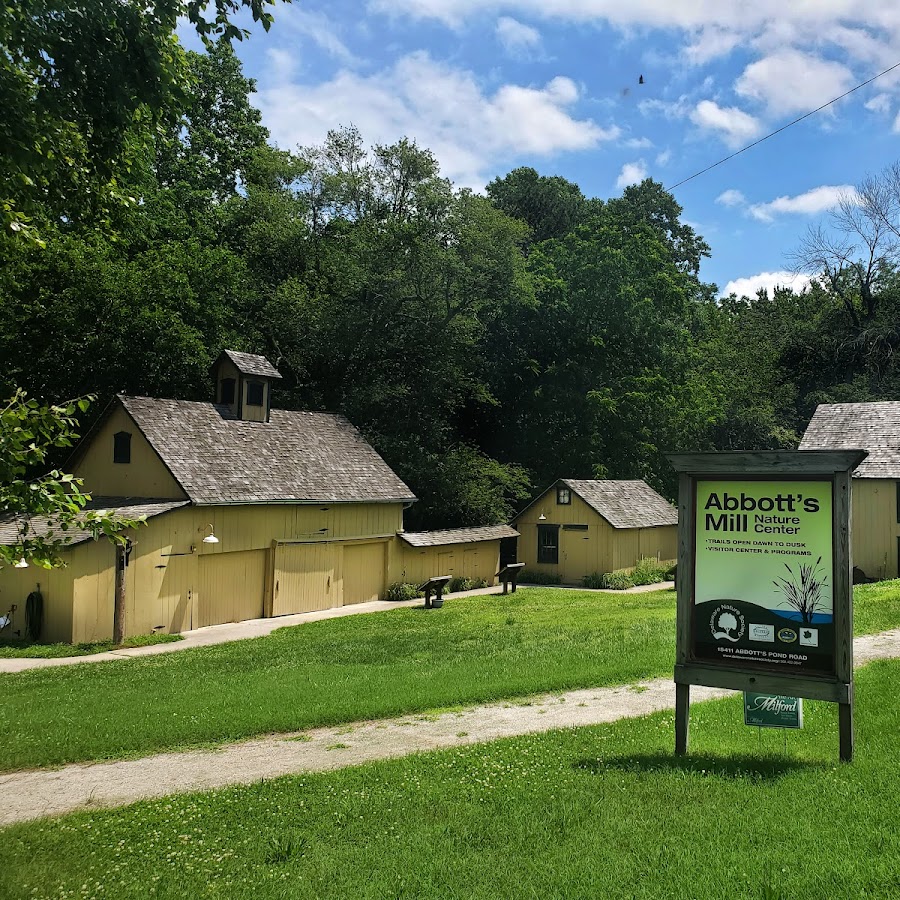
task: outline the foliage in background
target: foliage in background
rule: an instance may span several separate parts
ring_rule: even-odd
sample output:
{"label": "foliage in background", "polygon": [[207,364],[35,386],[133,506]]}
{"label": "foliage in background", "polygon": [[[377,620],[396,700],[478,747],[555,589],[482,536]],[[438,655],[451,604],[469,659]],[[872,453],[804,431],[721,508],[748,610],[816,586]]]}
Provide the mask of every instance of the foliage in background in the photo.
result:
{"label": "foliage in background", "polygon": [[[254,89],[227,42],[239,35],[227,19],[244,5],[265,18],[264,0],[222,0],[203,22],[195,0],[170,0],[163,13],[185,11],[209,40],[207,54],[185,53],[168,39],[150,65],[158,80],[123,106],[115,97],[131,78],[110,79],[71,113],[85,153],[61,168],[38,153],[26,163],[53,170],[46,184],[5,188],[13,216],[31,215],[48,242],[45,251],[30,241],[0,239],[0,394],[20,387],[50,403],[91,391],[105,401],[117,391],[200,400],[211,397],[208,367],[224,346],[266,354],[284,375],[273,400],[281,407],[331,410],[346,414],[421,499],[406,514],[409,528],[439,528],[507,521],[542,486],[564,477],[642,478],[671,498],[676,490],[666,451],[793,447],[818,403],[900,397],[900,282],[897,277],[900,175],[894,168],[860,186],[864,203],[839,209],[839,242],[812,233],[799,262],[820,276],[807,291],[722,299],[698,275],[709,245],[684,221],[676,199],[652,179],[629,187],[616,199],[586,198],[576,184],[523,167],[490,182],[486,198],[455,187],[441,176],[434,154],[408,140],[370,147],[353,127],[336,130],[320,145],[289,152],[273,149],[251,100]],[[15,22],[9,46],[70,28],[79,0],[52,24],[52,9],[6,2],[3,13]],[[101,2],[95,31],[82,35],[87,49],[100,33],[139,33],[154,8]],[[0,186],[16,181],[23,137],[0,148]],[[0,60],[0,81],[27,73],[33,51],[14,50]],[[50,113],[43,124],[9,116],[0,129],[47,128],[49,142],[60,140]],[[93,70],[76,71],[82,49],[58,60],[74,67],[69,90],[83,93]],[[62,109],[56,86],[34,84],[49,108]],[[108,203],[111,172],[117,191],[141,203]],[[9,87],[21,107],[32,95],[19,82]],[[154,54],[162,24],[147,39]],[[99,72],[114,58],[99,54]]]}

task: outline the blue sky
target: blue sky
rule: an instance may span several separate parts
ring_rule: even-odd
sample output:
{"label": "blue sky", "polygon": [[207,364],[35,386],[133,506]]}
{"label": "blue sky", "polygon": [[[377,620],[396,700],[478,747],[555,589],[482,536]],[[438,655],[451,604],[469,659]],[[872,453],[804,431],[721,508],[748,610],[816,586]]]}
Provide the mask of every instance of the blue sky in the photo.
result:
{"label": "blue sky", "polygon": [[[321,143],[330,127],[356,124],[368,144],[392,142],[405,135],[434,151],[447,178],[480,191],[488,181],[524,164],[575,181],[587,196],[615,197],[628,182],[650,175],[668,187],[900,61],[900,4],[893,0],[496,0],[373,0],[367,3],[297,1],[275,7],[275,22],[268,35],[259,28],[237,49],[248,75],[257,80],[256,102],[276,144],[285,148]],[[757,284],[789,283],[790,254],[810,225],[824,221],[839,195],[900,157],[900,72],[899,68],[832,107],[674,191],[684,216],[710,243],[713,252],[700,274],[724,291],[752,292]]]}

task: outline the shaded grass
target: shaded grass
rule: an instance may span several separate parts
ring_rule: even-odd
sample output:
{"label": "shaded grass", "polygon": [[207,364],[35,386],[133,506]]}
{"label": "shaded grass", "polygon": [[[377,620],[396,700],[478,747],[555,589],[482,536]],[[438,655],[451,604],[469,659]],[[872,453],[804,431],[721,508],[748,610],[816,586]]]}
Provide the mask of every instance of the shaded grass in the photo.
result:
{"label": "shaded grass", "polygon": [[327,620],[279,630],[266,637],[138,659],[33,671],[0,677],[4,700],[0,707],[0,771],[147,753],[167,748],[228,741],[267,732],[282,732],[590,685],[627,683],[669,671],[673,663],[674,595],[671,591],[618,596],[545,589],[523,589],[506,597],[494,595],[453,599],[439,613],[413,608]]}
{"label": "shaded grass", "polygon": [[692,753],[684,760],[672,756],[674,725],[671,713],[421,755],[324,774],[301,776],[12,827],[3,832],[5,896],[115,896],[121,898],[387,898],[722,898],[817,900],[821,898],[891,898],[900,895],[900,836],[896,799],[900,789],[900,769],[896,749],[900,710],[894,700],[900,662],[876,662],[858,673],[856,762],[837,764],[836,707],[808,702],[803,732],[762,732],[742,726],[740,697],[694,706],[692,713]]}
{"label": "shaded grass", "polygon": [[11,639],[0,639],[0,658],[59,658],[89,655],[120,649],[140,647],[183,640],[183,636],[178,634],[153,633],[142,635],[136,635],[126,638],[122,644],[115,644],[113,640],[72,644],[66,643],[40,643]]}
{"label": "shaded grass", "polygon": [[[495,595],[453,599],[439,613],[413,608],[334,619],[278,630],[270,636],[145,658],[44,670],[0,677],[0,771],[88,760],[142,755],[166,749],[222,743],[268,732],[282,732],[592,686],[623,684],[671,673],[674,657],[674,591],[614,595],[535,587],[505,596]],[[859,634],[900,626],[900,581],[857,587],[855,625]]]}

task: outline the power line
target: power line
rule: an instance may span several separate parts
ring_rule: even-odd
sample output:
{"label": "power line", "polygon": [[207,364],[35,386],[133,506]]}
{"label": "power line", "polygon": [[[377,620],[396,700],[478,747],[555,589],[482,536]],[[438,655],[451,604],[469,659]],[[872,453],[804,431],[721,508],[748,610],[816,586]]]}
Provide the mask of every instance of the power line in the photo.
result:
{"label": "power line", "polygon": [[881,77],[900,67],[900,61],[897,63],[847,91],[834,99],[782,126],[739,150],[712,164],[666,189],[667,191],[671,191],[747,151],[826,108],[856,91],[870,84]]}

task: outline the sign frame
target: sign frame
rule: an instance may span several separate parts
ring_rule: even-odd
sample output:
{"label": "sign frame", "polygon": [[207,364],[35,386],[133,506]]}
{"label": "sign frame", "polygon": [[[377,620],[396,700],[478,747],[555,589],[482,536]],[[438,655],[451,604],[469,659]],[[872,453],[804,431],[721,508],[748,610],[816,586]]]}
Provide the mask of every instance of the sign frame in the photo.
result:
{"label": "sign frame", "polygon": [[[853,754],[853,641],[851,527],[851,473],[868,454],[865,450],[813,450],[805,451],[764,451],[666,454],[679,476],[679,502],[675,681],[676,687],[675,754],[685,754],[688,750],[690,685],[697,685],[834,702],[839,704],[840,760],[851,761]],[[695,659],[692,653],[695,586],[696,539],[696,490],[698,481],[795,481],[803,479],[832,482],[832,522],[834,654],[834,673],[821,674],[772,671],[748,664]]]}

